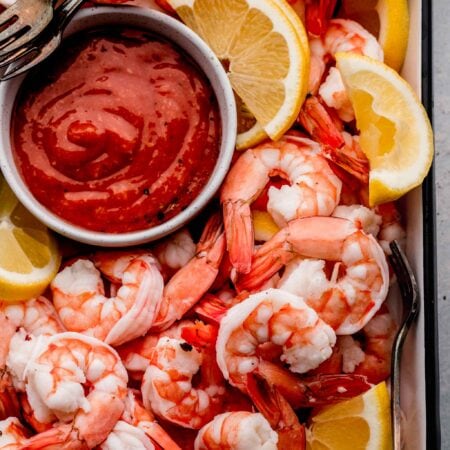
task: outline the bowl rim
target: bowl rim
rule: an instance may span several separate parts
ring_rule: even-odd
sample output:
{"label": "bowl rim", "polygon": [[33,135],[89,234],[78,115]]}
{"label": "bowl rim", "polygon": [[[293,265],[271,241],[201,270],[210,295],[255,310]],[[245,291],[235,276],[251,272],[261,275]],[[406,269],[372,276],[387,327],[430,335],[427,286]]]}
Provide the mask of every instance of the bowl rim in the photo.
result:
{"label": "bowl rim", "polygon": [[[234,153],[237,128],[237,114],[234,94],[226,72],[216,55],[201,38],[181,22],[164,13],[152,9],[132,6],[94,6],[78,11],[64,32],[63,39],[82,30],[94,29],[98,27],[117,24],[126,26],[130,17],[134,22],[127,24],[132,28],[146,28],[168,40],[186,52],[196,63],[210,82],[218,103],[221,122],[221,141],[219,149],[219,155],[209,180],[197,196],[185,209],[169,220],[151,228],[122,233],[109,233],[90,230],[71,223],[49,210],[35,198],[22,178],[13,156],[11,133],[11,120],[17,93],[27,74],[0,83],[0,116],[3,120],[3,131],[0,141],[0,168],[6,180],[21,203],[37,218],[47,226],[61,235],[83,243],[106,247],[117,247],[137,245],[159,239],[181,228],[191,220],[204,208],[217,192],[227,173]],[[16,89],[12,100],[8,94],[10,89]],[[5,104],[9,104],[10,115],[6,109]],[[197,56],[191,52],[198,52]]]}

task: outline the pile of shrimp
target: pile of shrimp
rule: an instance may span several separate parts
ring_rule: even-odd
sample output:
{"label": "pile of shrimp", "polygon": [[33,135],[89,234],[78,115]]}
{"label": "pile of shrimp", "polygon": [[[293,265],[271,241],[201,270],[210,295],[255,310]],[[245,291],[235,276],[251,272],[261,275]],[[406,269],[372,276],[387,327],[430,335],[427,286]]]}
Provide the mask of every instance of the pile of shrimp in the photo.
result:
{"label": "pile of shrimp", "polygon": [[[237,154],[216,200],[206,213],[176,234],[140,249],[106,251],[93,248],[67,249],[63,266],[43,296],[15,304],[0,302],[0,449],[275,449],[305,449],[305,428],[311,409],[352,398],[389,377],[391,348],[397,329],[386,302],[393,277],[388,261],[390,241],[402,241],[405,236],[396,204],[368,207],[368,161],[359,147],[353,112],[333,56],[338,51],[354,51],[382,60],[384,54],[375,37],[355,21],[332,17],[336,1],[289,1],[305,21],[309,33],[311,53],[310,93],[293,128],[278,142],[267,142]],[[267,233],[257,229],[256,214],[272,224]]]}

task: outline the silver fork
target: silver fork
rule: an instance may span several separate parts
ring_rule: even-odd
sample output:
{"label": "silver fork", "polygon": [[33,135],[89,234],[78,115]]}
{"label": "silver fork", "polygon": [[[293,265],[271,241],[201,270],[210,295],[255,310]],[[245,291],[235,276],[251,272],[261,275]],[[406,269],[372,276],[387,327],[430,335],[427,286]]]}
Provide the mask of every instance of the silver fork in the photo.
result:
{"label": "silver fork", "polygon": [[53,9],[52,0],[18,0],[0,15],[0,27],[4,29],[0,33],[0,57],[19,48],[39,35],[51,21],[53,16]]}
{"label": "silver fork", "polygon": [[418,314],[420,306],[420,296],[418,286],[412,270],[404,253],[397,242],[393,241],[390,245],[392,253],[390,257],[390,261],[397,277],[402,299],[402,323],[394,341],[391,364],[391,418],[393,437],[393,446],[394,450],[401,450],[401,420],[400,397],[400,367],[403,344],[410,328]]}
{"label": "silver fork", "polygon": [[5,72],[0,77],[0,81],[9,79],[19,75],[27,71],[44,60],[57,49],[61,42],[63,32],[71,18],[85,0],[65,0],[54,12],[54,17],[47,29],[35,39],[3,58],[0,57],[0,68],[9,66]]}

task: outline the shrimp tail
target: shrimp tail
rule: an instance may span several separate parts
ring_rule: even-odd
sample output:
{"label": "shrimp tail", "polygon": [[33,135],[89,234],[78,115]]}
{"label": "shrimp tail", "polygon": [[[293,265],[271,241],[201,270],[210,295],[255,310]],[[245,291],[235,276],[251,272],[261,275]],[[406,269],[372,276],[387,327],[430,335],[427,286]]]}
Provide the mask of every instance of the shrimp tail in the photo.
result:
{"label": "shrimp tail", "polygon": [[278,435],[278,448],[285,450],[304,450],[306,447],[306,436],[304,427],[300,423],[297,416],[292,408],[277,388],[267,383],[264,379],[260,378],[255,374],[248,374],[246,385],[247,392],[257,408],[265,417],[273,429],[277,431]]}
{"label": "shrimp tail", "polygon": [[315,36],[319,36],[323,35],[326,31],[328,26],[328,22],[333,15],[336,6],[337,0],[311,0],[306,2],[305,13],[306,28],[309,33]]}
{"label": "shrimp tail", "polygon": [[21,450],[43,450],[41,449],[50,450],[85,450],[89,449],[88,445],[80,440],[79,439],[77,431],[67,424],[52,428],[44,432],[38,434],[25,441],[21,447]]}
{"label": "shrimp tail", "polygon": [[316,96],[309,96],[305,101],[297,120],[314,139],[321,144],[329,146],[333,148],[340,148],[344,146],[345,142],[340,130],[332,119],[328,112]]}
{"label": "shrimp tail", "polygon": [[15,389],[13,388],[11,379],[7,372],[2,372],[4,373],[0,373],[0,420],[3,420],[9,417],[15,417],[19,416],[20,408]]}
{"label": "shrimp tail", "polygon": [[229,256],[232,266],[240,273],[248,273],[251,268],[251,263],[253,251],[254,239],[254,235],[251,212],[248,204],[240,200],[236,201],[228,201],[223,204],[224,221],[227,238]]}
{"label": "shrimp tail", "polygon": [[278,232],[271,240],[266,242],[262,247],[260,247],[253,258],[251,271],[238,277],[235,284],[238,291],[241,292],[245,290],[252,292],[259,288],[275,274],[279,270],[291,260],[295,257],[295,253],[289,251],[291,247],[287,242],[286,228]]}
{"label": "shrimp tail", "polygon": [[215,344],[217,338],[218,330],[217,326],[214,326],[209,324],[205,324],[197,320],[193,325],[183,327],[181,331],[181,337],[187,342],[192,345],[196,347],[205,348],[213,348]]}
{"label": "shrimp tail", "polygon": [[372,387],[368,381],[366,376],[350,374],[336,374],[326,375],[322,374],[306,379],[302,379],[288,370],[268,361],[261,361],[257,369],[256,373],[266,381],[269,386],[275,386],[278,390],[294,409],[306,407],[320,406],[345,400],[352,398],[363,393]]}
{"label": "shrimp tail", "polygon": [[140,427],[152,441],[156,445],[158,449],[167,450],[182,450],[172,439],[168,434],[158,423],[154,422],[146,422],[140,424]]}
{"label": "shrimp tail", "polygon": [[226,313],[228,309],[227,307],[221,299],[213,294],[207,293],[198,304],[194,306],[194,311],[200,318],[206,322],[213,324],[219,324],[222,318]]}

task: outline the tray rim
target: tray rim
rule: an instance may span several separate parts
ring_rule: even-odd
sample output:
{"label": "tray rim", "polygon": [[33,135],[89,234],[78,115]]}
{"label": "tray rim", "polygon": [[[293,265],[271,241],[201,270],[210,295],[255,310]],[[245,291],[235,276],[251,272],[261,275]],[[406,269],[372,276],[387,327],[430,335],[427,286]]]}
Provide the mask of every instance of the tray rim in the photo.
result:
{"label": "tray rim", "polygon": [[[439,373],[438,330],[436,253],[435,192],[435,173],[434,163],[422,186],[423,232],[423,242],[424,268],[428,268],[424,272],[424,297],[428,300],[424,308],[425,360],[426,396],[426,445],[428,449],[441,449],[441,443],[439,397]],[[422,83],[421,88],[422,100],[432,123],[433,119],[433,96],[432,73],[432,1],[426,0],[422,2],[422,68],[421,77]]]}

